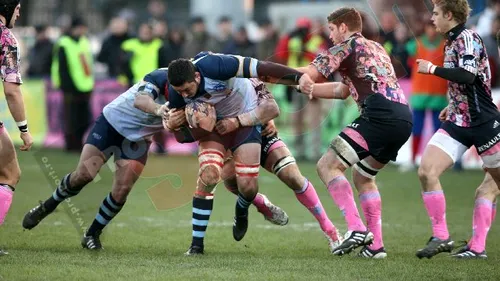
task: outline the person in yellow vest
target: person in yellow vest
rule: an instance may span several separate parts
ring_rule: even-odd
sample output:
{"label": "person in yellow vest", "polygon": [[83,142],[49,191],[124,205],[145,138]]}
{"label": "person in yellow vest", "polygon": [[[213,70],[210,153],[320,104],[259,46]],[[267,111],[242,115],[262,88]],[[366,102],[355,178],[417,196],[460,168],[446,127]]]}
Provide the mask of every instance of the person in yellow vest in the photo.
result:
{"label": "person in yellow vest", "polygon": [[[410,167],[414,167],[415,163],[415,159],[418,154],[421,143],[421,138],[425,120],[426,112],[430,111],[432,114],[433,128],[435,132],[440,128],[441,124],[439,117],[440,111],[448,105],[447,94],[447,81],[439,77],[435,76],[424,75],[417,72],[418,68],[415,64],[412,68],[411,80],[412,86],[412,94],[410,101],[413,111],[412,159]],[[427,21],[425,25],[424,34],[419,37],[415,40],[408,42],[407,49],[412,61],[418,58],[430,61],[436,65],[443,65],[445,39],[437,33],[433,24],[431,21]]]}
{"label": "person in yellow vest", "polygon": [[[312,132],[311,147],[313,161],[319,160],[322,154],[321,150],[321,133],[320,126],[323,115],[321,113],[321,101],[317,99],[310,100],[308,104],[306,96],[300,95],[294,95],[288,99],[293,101],[296,111],[294,114],[293,122],[295,137],[295,143],[296,155],[298,159],[307,159],[305,143],[305,124],[307,121],[309,127]],[[301,67],[309,65],[320,52],[327,49],[325,39],[320,35],[323,31],[321,22],[314,22],[307,18],[299,18],[296,23],[296,30],[290,34],[288,45],[288,55],[287,66],[294,68]],[[310,111],[313,114],[305,114]],[[289,89],[288,95],[292,94]],[[308,116],[310,120],[306,121]]]}
{"label": "person in yellow vest", "polygon": [[126,77],[126,83],[131,86],[138,82],[140,82],[145,75],[156,69],[163,67],[167,67],[166,60],[167,60],[164,49],[164,45],[161,39],[154,37],[153,26],[146,23],[144,23],[139,26],[138,38],[129,39],[122,43],[121,47],[123,52],[122,57],[122,62],[124,66],[124,76],[120,80]]}
{"label": "person in yellow vest", "polygon": [[54,88],[58,88],[63,92],[64,106],[64,134],[66,150],[74,152],[80,152],[83,147],[83,137],[91,121],[90,102],[91,94],[94,88],[94,82],[93,59],[90,43],[86,35],[88,29],[83,19],[77,17],[72,19],[70,31],[66,34],[59,38],[54,47],[53,60],[51,71],[52,84]]}

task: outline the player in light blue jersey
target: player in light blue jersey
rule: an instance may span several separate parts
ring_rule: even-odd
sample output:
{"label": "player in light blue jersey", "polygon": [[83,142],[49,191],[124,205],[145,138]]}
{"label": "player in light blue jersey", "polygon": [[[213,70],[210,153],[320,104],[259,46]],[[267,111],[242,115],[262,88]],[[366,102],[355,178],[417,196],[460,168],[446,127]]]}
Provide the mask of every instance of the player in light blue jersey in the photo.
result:
{"label": "player in light blue jersey", "polygon": [[[115,217],[122,208],[130,191],[142,172],[146,163],[152,136],[164,129],[161,117],[168,114],[166,103],[169,99],[167,69],[157,69],[145,76],[143,80],[130,88],[105,107],[102,114],[97,118],[84,147],[76,170],[66,175],[52,195],[46,200],[28,212],[23,221],[23,228],[31,229],[38,225],[46,216],[53,212],[62,201],[77,194],[96,177],[101,167],[114,155],[116,170],[111,193],[104,199],[94,220],[82,239],[82,247],[94,250],[101,249],[100,235],[105,226]],[[284,211],[270,203],[266,206],[273,210],[270,214],[269,220],[279,212]]]}
{"label": "player in light blue jersey", "polygon": [[258,186],[257,181],[261,157],[261,126],[262,122],[250,114],[257,106],[257,96],[251,81],[245,78],[278,78],[273,81],[285,84],[296,84],[301,81],[310,80],[308,76],[285,66],[241,56],[208,53],[204,52],[197,55],[193,61],[182,59],[175,60],[169,65],[170,97],[170,107],[178,109],[183,108],[190,102],[201,102],[210,104],[215,107],[218,120],[231,118],[240,125],[236,130],[224,136],[213,133],[199,139],[199,157],[200,167],[198,178],[197,190],[193,199],[193,241],[188,254],[192,252],[193,248],[198,248],[197,252],[203,253],[203,240],[210,215],[213,208],[214,189],[221,179],[225,150],[231,150],[233,156],[237,187],[239,192],[235,210],[233,230],[233,236],[236,241],[240,241],[244,236],[248,228],[248,208],[258,193]]}
{"label": "player in light blue jersey", "polygon": [[25,215],[22,226],[26,229],[31,229],[38,225],[46,216],[53,212],[62,201],[76,195],[89,183],[95,178],[101,168],[113,154],[116,169],[112,189],[109,195],[104,199],[94,220],[82,238],[82,247],[89,249],[101,249],[100,235],[103,229],[118,213],[122,208],[130,191],[142,172],[146,163],[152,135],[163,130],[162,119],[162,113],[168,109],[166,103],[168,99],[167,69],[158,69],[145,76],[143,80],[130,88],[105,107],[102,114],[96,120],[83,148],[76,170],[64,176],[60,184],[49,198],[32,209]]}

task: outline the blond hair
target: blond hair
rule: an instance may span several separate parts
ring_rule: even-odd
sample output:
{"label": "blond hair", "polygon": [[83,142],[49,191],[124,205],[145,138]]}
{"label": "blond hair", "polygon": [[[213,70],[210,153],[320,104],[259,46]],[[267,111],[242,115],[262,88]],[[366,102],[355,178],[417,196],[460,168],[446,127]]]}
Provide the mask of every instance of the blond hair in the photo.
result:
{"label": "blond hair", "polygon": [[467,20],[472,10],[469,5],[468,1],[466,0],[434,0],[432,1],[434,5],[440,7],[444,14],[445,13],[451,12],[453,17],[453,19],[457,21],[457,23],[465,23]]}

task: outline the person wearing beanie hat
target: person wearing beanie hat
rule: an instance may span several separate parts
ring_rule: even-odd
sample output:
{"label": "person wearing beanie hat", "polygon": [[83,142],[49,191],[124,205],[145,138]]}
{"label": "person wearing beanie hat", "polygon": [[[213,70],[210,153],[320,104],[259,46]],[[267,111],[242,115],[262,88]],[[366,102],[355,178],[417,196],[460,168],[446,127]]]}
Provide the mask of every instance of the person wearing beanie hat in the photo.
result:
{"label": "person wearing beanie hat", "polygon": [[59,89],[63,92],[64,104],[64,129],[65,147],[67,151],[80,152],[83,147],[83,136],[91,122],[90,101],[90,97],[94,87],[93,56],[91,49],[90,43],[86,35],[88,29],[84,20],[79,17],[73,17],[71,21],[70,29],[68,33],[63,35],[56,43],[54,49],[51,70],[51,78],[53,87]]}
{"label": "person wearing beanie hat", "polygon": [[[20,71],[20,61],[17,40],[10,29],[14,27],[16,21],[20,14],[20,1],[6,0],[2,0],[0,4],[0,74],[7,103],[12,116],[20,130],[20,137],[24,143],[20,146],[21,151],[28,151],[34,142],[28,130],[23,99],[20,87],[22,81]],[[19,180],[21,172],[19,166],[15,149],[7,131],[0,120],[0,162],[0,225],[2,225],[12,202],[15,187]],[[0,256],[7,254],[7,252],[0,249]]]}

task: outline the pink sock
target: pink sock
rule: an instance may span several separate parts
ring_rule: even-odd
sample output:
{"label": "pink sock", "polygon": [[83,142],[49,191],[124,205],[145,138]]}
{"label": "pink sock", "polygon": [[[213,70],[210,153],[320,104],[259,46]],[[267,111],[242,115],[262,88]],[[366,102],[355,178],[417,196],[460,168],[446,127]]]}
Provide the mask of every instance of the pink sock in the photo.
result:
{"label": "pink sock", "polygon": [[485,249],[487,235],[492,223],[492,203],[490,200],[483,198],[479,198],[475,200],[475,205],[473,215],[473,233],[472,238],[469,244],[471,250],[480,253],[484,251]]}
{"label": "pink sock", "polygon": [[13,192],[10,188],[6,186],[0,185],[0,225],[2,225],[9,210],[12,202],[13,196]]}
{"label": "pink sock", "polygon": [[363,193],[359,196],[363,212],[366,219],[367,226],[369,231],[373,233],[374,237],[373,243],[368,247],[373,250],[377,250],[384,247],[382,237],[381,207],[382,208],[380,193],[377,191]]}
{"label": "pink sock", "polygon": [[433,237],[444,240],[449,238],[449,234],[446,221],[446,202],[443,190],[441,190],[439,191],[423,192],[422,197],[429,216],[432,224],[433,233]]}
{"label": "pink sock", "polygon": [[492,205],[492,213],[491,222],[493,225],[494,220],[495,222],[496,214],[497,201],[496,198]]}
{"label": "pink sock", "polygon": [[361,219],[355,202],[351,186],[350,184],[344,175],[336,177],[330,181],[327,188],[329,192],[335,203],[341,211],[345,218],[349,231],[366,231],[366,228]]}
{"label": "pink sock", "polygon": [[336,231],[333,224],[328,217],[324,209],[315,189],[311,183],[306,179],[302,191],[296,192],[296,196],[300,203],[306,207],[314,216],[320,225],[322,230],[327,233],[331,233]]}
{"label": "pink sock", "polygon": [[257,208],[258,212],[262,213],[265,217],[272,217],[272,214],[270,210],[265,205],[264,198],[262,194],[258,193],[252,202],[253,205]]}

